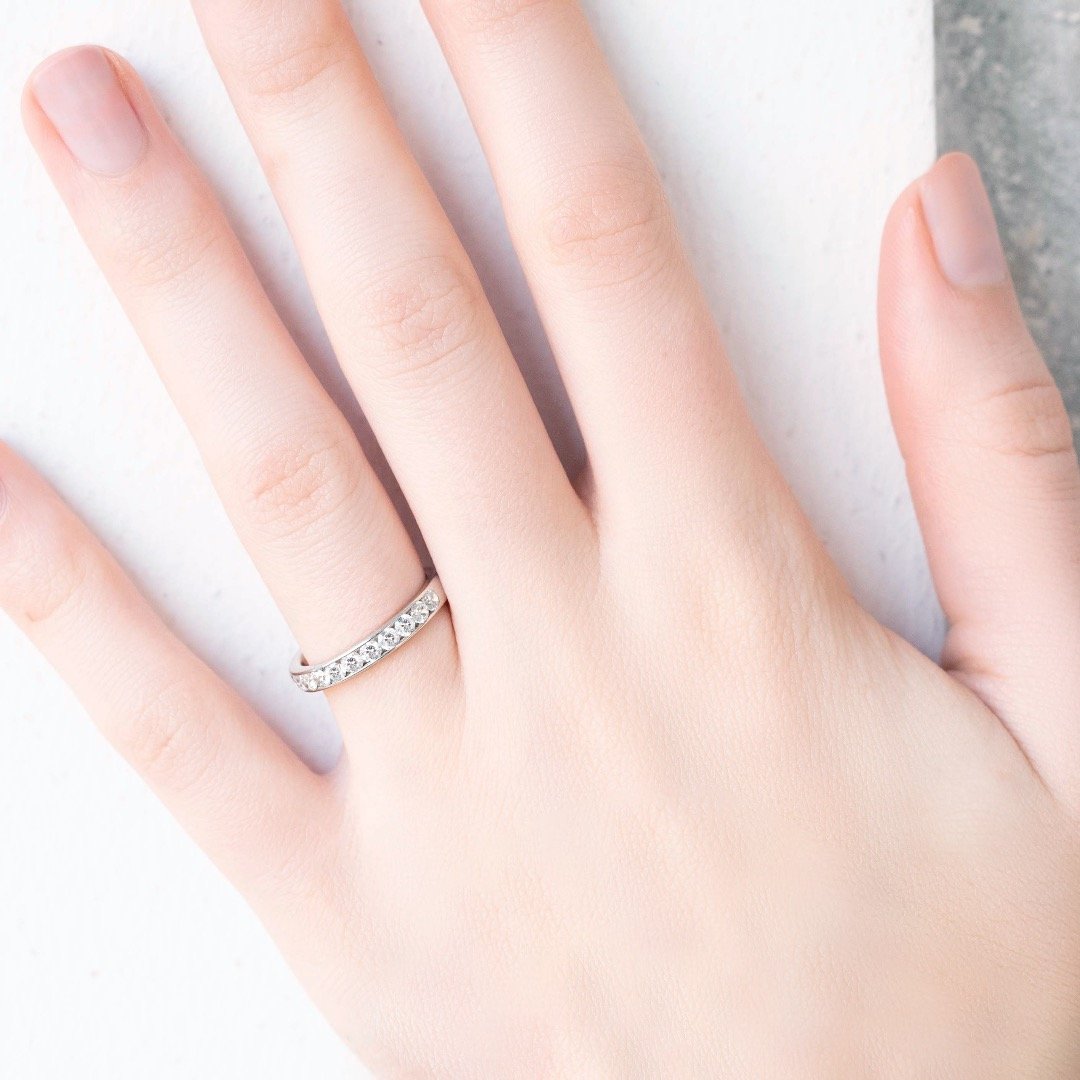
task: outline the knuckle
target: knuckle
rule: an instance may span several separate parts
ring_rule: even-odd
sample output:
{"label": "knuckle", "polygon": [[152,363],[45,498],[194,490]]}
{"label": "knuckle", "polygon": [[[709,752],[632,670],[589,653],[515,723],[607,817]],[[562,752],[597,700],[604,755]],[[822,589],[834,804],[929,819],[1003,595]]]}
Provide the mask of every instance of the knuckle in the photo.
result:
{"label": "knuckle", "polygon": [[415,386],[437,377],[442,387],[453,366],[459,367],[475,354],[483,333],[482,317],[483,299],[476,278],[461,261],[452,257],[437,256],[423,259],[391,271],[376,283],[367,296],[365,319],[376,342],[376,351],[383,377],[398,382],[404,380]]}
{"label": "knuckle", "polygon": [[358,447],[351,435],[321,431],[312,434],[305,440],[291,439],[264,449],[247,470],[240,472],[239,485],[248,514],[257,526],[275,533],[292,533],[324,522],[354,498],[361,484],[362,462]]}
{"label": "knuckle", "polygon": [[345,60],[346,54],[341,45],[342,39],[339,34],[317,28],[294,37],[283,34],[271,49],[248,54],[243,64],[246,90],[255,100],[264,100],[272,103],[307,97],[318,92],[321,85]]}
{"label": "knuckle", "polygon": [[23,593],[22,611],[26,622],[35,625],[56,620],[65,612],[78,606],[86,592],[87,586],[92,574],[89,558],[72,551],[57,552],[57,557],[50,559],[47,567],[42,560],[28,569],[21,584]]}
{"label": "knuckle", "polygon": [[194,787],[210,767],[215,751],[213,725],[205,722],[211,707],[205,696],[187,679],[175,679],[163,683],[146,692],[129,706],[118,739],[121,749],[139,772],[153,783],[166,784],[172,789]]}
{"label": "knuckle", "polygon": [[1075,464],[1074,436],[1071,421],[1060,392],[1051,377],[1041,378],[1006,386],[981,399],[976,406],[977,422],[987,433],[985,444],[987,448],[1007,457],[1035,459],[1055,459]]}
{"label": "knuckle", "polygon": [[89,550],[78,542],[58,521],[43,517],[36,521],[32,530],[27,528],[27,522],[15,520],[14,514],[6,513],[0,523],[0,542],[3,552],[2,585],[4,607],[23,625],[34,626],[54,621],[81,604],[93,578],[101,573],[101,569]]}
{"label": "knuckle", "polygon": [[501,35],[519,30],[523,22],[541,12],[559,5],[565,6],[565,0],[464,0],[464,2],[450,3],[451,14],[457,17],[461,26],[467,31],[484,35]]}
{"label": "knuckle", "polygon": [[540,227],[541,239],[555,264],[580,266],[602,281],[617,284],[649,274],[661,265],[662,253],[671,247],[674,229],[660,183],[650,167],[635,163],[630,165],[610,164],[592,166],[572,179],[569,191],[541,216]]}
{"label": "knuckle", "polygon": [[86,592],[91,572],[88,559],[67,551],[60,557],[51,562],[46,572],[40,572],[45,568],[39,565],[27,578],[22,606],[23,615],[27,623],[35,625],[53,621],[66,611],[76,607]]}
{"label": "knuckle", "polygon": [[145,292],[182,289],[185,282],[202,281],[206,268],[226,239],[225,233],[219,227],[218,217],[207,205],[193,204],[172,215],[147,215],[125,223],[124,260],[124,274],[129,284]]}

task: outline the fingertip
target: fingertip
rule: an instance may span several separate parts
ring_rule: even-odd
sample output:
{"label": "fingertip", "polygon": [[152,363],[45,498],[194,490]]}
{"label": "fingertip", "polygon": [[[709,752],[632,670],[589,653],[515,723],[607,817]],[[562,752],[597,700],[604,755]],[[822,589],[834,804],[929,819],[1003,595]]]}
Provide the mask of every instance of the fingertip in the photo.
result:
{"label": "fingertip", "polygon": [[918,179],[911,181],[897,197],[891,206],[887,220],[885,230],[888,234],[896,225],[913,212],[917,212],[920,208],[919,189],[923,177],[919,177]]}
{"label": "fingertip", "polygon": [[1012,356],[1034,351],[1017,299],[991,204],[976,163],[965,153],[947,153],[902,193],[892,208],[884,232],[879,284],[879,320],[883,362],[889,387],[907,378],[915,380],[924,393],[993,373],[995,355]]}
{"label": "fingertip", "polygon": [[[938,268],[923,211],[920,190],[921,178],[910,184],[893,204],[884,227],[880,261],[878,299],[880,353],[885,381],[896,422],[902,422],[907,409],[899,407],[906,396],[906,383],[912,374],[909,358],[924,354],[926,333],[930,324],[938,322],[949,308],[954,292],[943,279]],[[919,379],[925,379],[925,370]]]}
{"label": "fingertip", "polygon": [[883,231],[881,254],[882,292],[886,294],[890,291],[889,287],[901,276],[910,278],[912,269],[920,267],[925,270],[934,261],[927,257],[930,252],[929,236],[924,218],[920,193],[921,178],[909,184],[895,201],[889,211]]}
{"label": "fingertip", "polygon": [[116,53],[97,45],[79,45],[61,51],[45,59],[28,77],[22,97],[24,122],[33,141],[43,155],[48,155],[50,150],[64,147],[76,164],[89,173],[104,176],[119,176],[131,170],[142,159],[150,140],[133,92],[138,83],[133,71]]}
{"label": "fingertip", "polygon": [[1011,291],[1011,274],[992,205],[977,163],[967,153],[952,152],[943,156],[924,174],[907,187],[892,206],[885,225],[882,252],[882,270],[900,272],[911,284],[921,284],[936,290],[977,299],[980,292]]}
{"label": "fingertip", "polygon": [[954,152],[943,156],[917,185],[920,200],[939,269],[947,281],[961,289],[995,288],[1010,284],[1010,270],[991,201],[978,166],[969,155]]}
{"label": "fingertip", "polygon": [[71,59],[88,52],[93,52],[103,55],[114,65],[119,65],[121,58],[105,47],[92,43],[83,43],[66,47],[50,54],[36,64],[24,81],[21,100],[24,112],[34,112],[41,113],[41,107],[38,99],[37,88],[41,80],[48,78],[53,71]]}

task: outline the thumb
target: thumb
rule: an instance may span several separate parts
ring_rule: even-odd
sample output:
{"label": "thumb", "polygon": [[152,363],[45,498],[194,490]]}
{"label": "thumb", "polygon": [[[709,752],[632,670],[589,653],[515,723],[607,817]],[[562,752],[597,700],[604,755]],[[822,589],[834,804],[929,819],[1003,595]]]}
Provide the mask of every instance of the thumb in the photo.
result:
{"label": "thumb", "polygon": [[986,192],[972,159],[956,154],[946,157],[900,198],[887,224],[882,261],[880,312],[883,364],[893,420],[902,450],[937,589],[950,624],[943,664],[981,696],[1007,725],[1051,789],[1080,809],[1080,476],[1069,418],[1052,376],[1024,324]]}

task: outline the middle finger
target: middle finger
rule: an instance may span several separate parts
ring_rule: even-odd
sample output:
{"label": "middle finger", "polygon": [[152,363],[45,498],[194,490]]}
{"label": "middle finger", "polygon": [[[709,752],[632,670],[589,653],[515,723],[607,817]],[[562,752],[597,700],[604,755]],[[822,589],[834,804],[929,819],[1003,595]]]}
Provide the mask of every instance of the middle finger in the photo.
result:
{"label": "middle finger", "polygon": [[451,593],[458,572],[489,582],[493,573],[521,574],[521,562],[507,553],[538,555],[585,533],[586,514],[567,478],[466,253],[395,126],[339,0],[193,0],[206,40],[287,218],[328,331],[344,369],[401,484]]}

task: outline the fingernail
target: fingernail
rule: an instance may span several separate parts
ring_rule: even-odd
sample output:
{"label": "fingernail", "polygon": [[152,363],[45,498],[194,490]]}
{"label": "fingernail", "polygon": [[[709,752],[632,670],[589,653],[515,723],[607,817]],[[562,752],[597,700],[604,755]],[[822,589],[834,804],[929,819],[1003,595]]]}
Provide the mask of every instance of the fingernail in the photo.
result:
{"label": "fingernail", "polygon": [[125,93],[113,65],[103,50],[96,47],[83,47],[60,54],[45,63],[32,78],[32,93],[75,159],[90,172],[110,176],[118,176],[130,170],[139,162],[148,144],[148,135]]}
{"label": "fingernail", "polygon": [[977,166],[967,155],[951,154],[944,158],[927,174],[921,185],[921,196],[925,216],[934,244],[939,265],[944,275],[955,285],[962,287],[983,287],[1001,285],[1009,279],[1009,269],[990,201]]}

